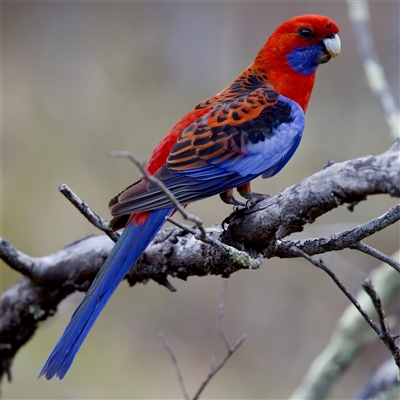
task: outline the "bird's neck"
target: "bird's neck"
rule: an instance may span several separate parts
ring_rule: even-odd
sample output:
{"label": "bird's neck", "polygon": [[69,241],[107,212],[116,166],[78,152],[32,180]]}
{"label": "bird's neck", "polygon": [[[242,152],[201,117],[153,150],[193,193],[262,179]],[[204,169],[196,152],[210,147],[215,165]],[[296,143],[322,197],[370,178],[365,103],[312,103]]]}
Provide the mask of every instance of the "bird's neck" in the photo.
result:
{"label": "bird's neck", "polygon": [[267,76],[268,81],[272,84],[278,93],[295,101],[301,106],[304,112],[306,111],[315,80],[315,73],[304,75],[295,71],[289,64],[285,54],[276,47],[271,45],[267,42],[265,46],[261,49],[253,64],[248,68],[253,70],[260,76]]}

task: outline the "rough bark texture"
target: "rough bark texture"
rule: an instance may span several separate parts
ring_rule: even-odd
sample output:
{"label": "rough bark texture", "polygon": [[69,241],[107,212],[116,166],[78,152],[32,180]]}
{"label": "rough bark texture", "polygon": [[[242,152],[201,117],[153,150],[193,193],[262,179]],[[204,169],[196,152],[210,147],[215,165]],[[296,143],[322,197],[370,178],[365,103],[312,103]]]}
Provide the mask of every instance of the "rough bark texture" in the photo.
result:
{"label": "rough bark texture", "polygon": [[394,146],[386,152],[378,156],[366,156],[353,160],[330,165],[323,170],[286,189],[279,194],[258,204],[250,210],[246,210],[231,221],[227,234],[223,236],[225,242],[252,248],[265,250],[271,240],[281,239],[294,232],[302,231],[304,225],[312,223],[320,216],[339,206],[348,203],[352,208],[357,203],[366,199],[367,195],[378,194],[388,194],[394,197],[400,197],[400,165],[399,156],[400,146],[398,140]]}
{"label": "rough bark texture", "polygon": [[[253,208],[241,210],[231,216],[229,226],[225,232],[219,225],[207,229],[207,234],[248,253],[253,257],[275,257],[288,258],[297,256],[291,249],[294,242],[284,242],[280,240],[293,232],[301,231],[304,225],[315,221],[318,217],[343,204],[353,205],[373,194],[385,194],[400,198],[400,139],[388,151],[378,156],[367,156],[341,163],[331,165],[271,198],[256,204]],[[32,258],[18,251],[5,239],[1,239],[0,256],[9,265],[24,275],[16,284],[6,290],[1,297],[0,335],[1,375],[6,374],[11,377],[10,369],[13,358],[20,347],[31,338],[39,322],[54,314],[60,301],[75,290],[86,291],[114,244],[106,235],[89,237],[76,241],[56,253],[39,258]],[[238,261],[234,261],[210,245],[195,239],[193,235],[178,228],[171,228],[159,233],[127,276],[131,285],[152,279],[173,290],[167,279],[168,275],[185,280],[189,276],[201,276],[212,274],[227,276],[243,267]],[[393,208],[392,212],[387,214],[383,223],[377,219],[357,230],[347,232],[342,235],[296,242],[295,244],[311,255],[348,247],[399,219],[400,208]]]}

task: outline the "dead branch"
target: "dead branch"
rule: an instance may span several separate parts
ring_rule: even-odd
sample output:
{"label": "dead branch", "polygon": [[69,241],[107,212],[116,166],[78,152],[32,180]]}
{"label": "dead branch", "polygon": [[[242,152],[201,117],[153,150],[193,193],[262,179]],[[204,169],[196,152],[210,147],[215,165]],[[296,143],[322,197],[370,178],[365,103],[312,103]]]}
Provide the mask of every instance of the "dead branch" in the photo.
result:
{"label": "dead branch", "polygon": [[115,242],[118,240],[119,234],[110,230],[108,224],[108,222],[101,217],[94,211],[76,194],[65,184],[60,184],[59,190],[81,213],[87,220],[97,228],[104,232],[108,236]]}
{"label": "dead branch", "polygon": [[[243,334],[236,342],[233,346],[231,346],[221,328],[221,324],[224,310],[225,299],[228,281],[225,280],[222,287],[221,299],[219,305],[218,314],[215,325],[215,336],[212,351],[210,368],[206,377],[193,397],[193,400],[198,400],[201,394],[209,382],[226,363],[241,345],[247,337],[247,334]],[[159,331],[159,336],[163,344],[163,345],[171,359],[177,373],[178,379],[183,395],[186,400],[190,399],[189,395],[186,388],[179,364],[175,355],[168,341],[163,333]],[[226,346],[227,352],[221,361],[216,365],[218,343],[220,335]]]}
{"label": "dead branch", "polygon": [[382,302],[379,295],[376,291],[372,283],[371,279],[367,278],[362,285],[364,289],[371,299],[375,309],[378,316],[380,328],[378,328],[378,332],[379,338],[383,341],[390,351],[393,356],[397,366],[400,371],[400,350],[394,341],[400,336],[396,335],[391,335],[389,325],[387,321],[386,314],[383,308]]}
{"label": "dead branch", "polygon": [[[151,175],[147,170],[144,163],[143,163],[133,154],[129,152],[123,151],[113,151],[109,154],[113,157],[126,158],[133,162],[140,170],[146,179],[148,181],[154,184],[160,188],[160,189],[185,219],[194,222],[197,226],[201,232],[201,237],[205,239],[206,234],[203,223],[200,218],[190,213],[185,210],[185,206],[180,204],[175,198],[168,188],[164,185],[162,181]],[[169,221],[174,223],[174,220],[170,218]]]}
{"label": "dead branch", "polygon": [[159,332],[158,335],[163,345],[172,361],[175,368],[180,386],[185,400],[189,400],[190,398],[185,385],[184,381],[179,364],[174,352],[173,352],[172,348],[167,339],[163,333],[164,332]]}
{"label": "dead branch", "polygon": [[[356,308],[351,304],[345,310],[339,320],[326,347],[314,360],[304,377],[300,385],[291,395],[289,399],[321,399],[326,398],[331,388],[338,378],[350,365],[355,358],[374,340],[376,340],[376,335]],[[377,292],[381,293],[382,306],[387,307],[397,299],[400,288],[400,284],[397,271],[385,264],[383,264],[378,267],[370,274],[370,278],[373,282]],[[362,288],[356,296],[356,300],[371,318],[377,318],[376,311],[369,297]],[[400,260],[400,251],[391,258]]]}
{"label": "dead branch", "polygon": [[[259,203],[250,210],[244,209],[234,214],[226,233],[219,225],[206,229],[206,237],[222,242],[238,249],[252,259],[263,257],[292,258],[298,256],[288,249],[292,248],[292,243],[282,240],[285,236],[302,229],[304,225],[314,222],[318,217],[343,204],[354,204],[374,194],[385,194],[400,198],[400,162],[399,158],[400,140],[397,140],[389,150],[379,156],[367,156],[332,165],[286,189],[277,195]],[[12,360],[19,348],[30,339],[39,322],[54,314],[60,301],[75,290],[86,291],[106,258],[113,245],[112,241],[105,236],[93,236],[76,241],[56,253],[38,258],[30,257],[20,252],[3,237],[0,243],[0,257],[11,267],[25,275],[14,285],[5,291],[1,297],[0,337],[1,373],[9,373]],[[241,260],[235,260],[211,245],[197,240],[192,233],[176,228],[171,228],[159,233],[127,276],[129,283],[146,282],[150,279],[171,288],[167,280],[168,276],[185,279],[190,276],[219,275],[226,277],[240,269],[249,267]],[[323,253],[327,249],[320,241],[314,245],[315,254]],[[372,222],[364,228],[368,232],[376,231],[376,224]],[[355,233],[352,241],[350,231],[348,245],[357,243],[360,239]],[[392,224],[397,218],[388,218]]]}
{"label": "dead branch", "polygon": [[397,261],[373,248],[359,241],[399,221],[400,219],[400,205],[396,205],[388,210],[385,214],[353,228],[339,233],[317,238],[312,238],[301,240],[277,241],[278,252],[282,252],[284,258],[288,256],[292,250],[292,246],[302,250],[310,256],[331,251],[338,251],[347,248],[356,249],[372,256],[386,263],[400,273],[400,265]]}
{"label": "dead branch", "polygon": [[387,194],[394,197],[400,197],[400,159],[399,155],[400,147],[400,139],[397,139],[390,149],[379,156],[366,156],[354,160],[333,164],[292,186],[287,188],[277,195],[261,202],[249,210],[245,209],[233,217],[223,240],[239,248],[262,249],[267,252],[267,257],[276,255],[276,240],[281,239],[294,232],[302,231],[304,225],[312,223],[320,216],[343,204],[355,204],[366,199],[367,195],[378,194]]}
{"label": "dead branch", "polygon": [[[339,321],[330,342],[324,350],[313,362],[300,385],[291,396],[292,399],[321,399],[326,398],[332,385],[338,377],[349,365],[356,355],[370,343],[370,330],[366,331],[366,325],[359,314],[355,314],[355,307],[349,307]],[[392,137],[398,141],[400,133],[400,110],[392,93],[390,86],[385,77],[384,69],[379,60],[370,25],[370,14],[368,1],[357,1],[347,0],[350,21],[353,26],[359,51],[367,82],[372,92],[377,98]],[[394,259],[399,259],[399,251],[394,257],[390,257],[358,240],[348,248],[356,249],[372,256],[391,266],[392,270],[388,269],[386,265],[379,267],[371,274],[371,278],[386,304],[390,304],[394,296],[398,297],[399,287],[398,271],[400,263]],[[366,311],[368,315],[374,315],[374,310],[365,292],[361,292],[357,297],[358,301]],[[374,392],[374,396],[385,397],[383,390]],[[392,349],[392,355],[396,360],[396,350]],[[334,245],[340,245],[340,241],[334,240]],[[400,178],[399,169],[397,175],[397,182]],[[399,148],[395,157],[399,158]],[[372,220],[373,225],[378,221]],[[306,253],[310,254],[307,248]]]}
{"label": "dead branch", "polygon": [[393,268],[398,272],[400,272],[400,263],[391,257],[390,257],[374,248],[370,246],[369,246],[362,242],[359,242],[354,244],[349,247],[351,249],[355,249],[365,253],[389,265]]}
{"label": "dead branch", "polygon": [[175,207],[178,212],[182,215],[184,219],[192,222],[196,224],[198,231],[184,224],[180,223],[172,218],[168,217],[165,219],[178,227],[192,234],[197,239],[212,246],[224,254],[230,259],[239,263],[242,263],[244,268],[258,268],[263,260],[259,257],[253,260],[247,253],[242,252],[231,246],[227,245],[212,237],[207,235],[203,222],[200,218],[190,213],[185,209],[185,205],[181,205],[174,196],[169,189],[165,186],[163,182],[156,177],[149,174],[144,164],[132,153],[124,151],[114,151],[109,154],[114,157],[126,158],[133,162],[140,170],[147,181],[148,181],[159,187],[160,189]]}
{"label": "dead branch", "polygon": [[[226,337],[221,328],[222,321],[224,310],[225,299],[227,288],[228,281],[226,279],[222,286],[221,300],[219,305],[218,314],[215,325],[215,334],[212,353],[211,358],[211,364],[207,376],[201,384],[199,388],[194,395],[193,400],[199,399],[200,395],[210,381],[225,364],[241,345],[247,337],[247,334],[243,334],[236,342],[233,346],[230,345]],[[221,337],[225,344],[227,352],[221,361],[216,365],[219,337]]]}

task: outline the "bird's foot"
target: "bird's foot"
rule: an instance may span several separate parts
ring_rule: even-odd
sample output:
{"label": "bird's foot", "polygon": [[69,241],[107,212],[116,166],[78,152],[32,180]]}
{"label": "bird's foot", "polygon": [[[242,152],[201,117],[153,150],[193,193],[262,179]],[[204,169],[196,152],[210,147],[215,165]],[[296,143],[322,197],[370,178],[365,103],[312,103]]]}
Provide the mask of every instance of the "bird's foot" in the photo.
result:
{"label": "bird's foot", "polygon": [[223,202],[230,205],[237,206],[245,206],[245,203],[242,202],[236,199],[233,195],[233,190],[229,190],[220,194],[220,197]]}
{"label": "bird's foot", "polygon": [[243,203],[243,205],[233,207],[233,210],[221,223],[222,228],[225,232],[226,230],[226,229],[225,225],[229,225],[233,219],[239,215],[242,211],[247,210],[246,204]]}
{"label": "bird's foot", "polygon": [[[223,231],[226,231],[226,225],[229,225],[232,220],[233,220],[235,216],[237,216],[238,211],[239,207],[234,207],[234,208],[233,212],[224,219],[221,224]],[[246,206],[241,206],[240,209],[244,209],[245,207]]]}
{"label": "bird's foot", "polygon": [[255,206],[255,205],[263,200],[270,198],[271,196],[267,194],[263,194],[251,192],[251,197],[247,200],[246,204],[246,208],[249,209]]}

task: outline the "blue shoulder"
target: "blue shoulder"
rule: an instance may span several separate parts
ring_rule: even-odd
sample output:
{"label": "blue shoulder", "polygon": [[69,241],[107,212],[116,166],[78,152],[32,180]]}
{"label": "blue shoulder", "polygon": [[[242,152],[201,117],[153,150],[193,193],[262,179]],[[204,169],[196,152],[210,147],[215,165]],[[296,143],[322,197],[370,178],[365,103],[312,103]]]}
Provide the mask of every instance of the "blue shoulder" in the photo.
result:
{"label": "blue shoulder", "polygon": [[293,155],[297,148],[301,140],[304,128],[305,119],[303,110],[297,103],[292,100],[279,94],[277,101],[274,105],[265,108],[256,119],[244,123],[237,127],[238,131],[236,137],[236,141],[241,143],[242,157],[236,159],[234,163],[222,163],[218,166],[224,168],[231,172],[235,172],[242,176],[256,176],[261,175],[265,178],[273,176],[281,170]]}
{"label": "blue shoulder", "polygon": [[303,134],[305,123],[305,118],[304,113],[299,104],[292,100],[281,95],[279,97],[279,102],[290,108],[290,118],[287,120],[282,122],[273,130],[274,134],[270,142],[268,147],[264,149],[264,154],[269,160],[269,162],[262,174],[262,178],[267,178],[275,175],[285,166],[299,146]]}

